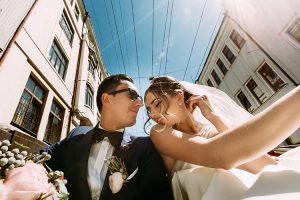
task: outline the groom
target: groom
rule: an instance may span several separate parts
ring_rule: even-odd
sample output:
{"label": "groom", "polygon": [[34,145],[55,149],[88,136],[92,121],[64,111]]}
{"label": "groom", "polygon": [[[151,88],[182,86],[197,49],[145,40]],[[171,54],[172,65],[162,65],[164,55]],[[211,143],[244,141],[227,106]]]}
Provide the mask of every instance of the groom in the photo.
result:
{"label": "groom", "polygon": [[[161,158],[152,143],[149,137],[139,137],[125,147],[121,147],[121,143],[123,139],[124,129],[135,124],[138,111],[143,105],[142,99],[139,95],[132,79],[126,75],[122,74],[107,76],[99,86],[97,94],[97,104],[101,117],[101,121],[94,127],[83,127],[75,128],[71,133],[69,137],[41,151],[46,151],[51,154],[52,158],[47,163],[52,170],[60,170],[64,172],[64,176],[68,182],[66,186],[70,194],[70,199],[73,200],[140,200],[156,199],[161,200],[169,200],[173,199],[167,175]],[[109,176],[112,174],[103,160],[111,158],[111,156],[115,156],[119,158],[124,162],[128,175],[134,175],[131,179],[123,185],[119,192],[113,193],[109,185]]]}

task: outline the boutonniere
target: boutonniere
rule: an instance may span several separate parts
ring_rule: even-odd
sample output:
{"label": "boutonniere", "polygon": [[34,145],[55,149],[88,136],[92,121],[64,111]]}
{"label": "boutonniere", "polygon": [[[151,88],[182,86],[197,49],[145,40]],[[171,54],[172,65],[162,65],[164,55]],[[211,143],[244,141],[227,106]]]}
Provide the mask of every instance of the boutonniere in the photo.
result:
{"label": "boutonniere", "polygon": [[106,160],[105,161],[107,165],[111,175],[109,177],[109,186],[113,194],[119,192],[122,187],[124,183],[128,182],[130,179],[134,177],[138,170],[138,168],[136,168],[132,174],[128,176],[128,175],[124,162],[119,158],[115,156],[112,156],[112,157]]}

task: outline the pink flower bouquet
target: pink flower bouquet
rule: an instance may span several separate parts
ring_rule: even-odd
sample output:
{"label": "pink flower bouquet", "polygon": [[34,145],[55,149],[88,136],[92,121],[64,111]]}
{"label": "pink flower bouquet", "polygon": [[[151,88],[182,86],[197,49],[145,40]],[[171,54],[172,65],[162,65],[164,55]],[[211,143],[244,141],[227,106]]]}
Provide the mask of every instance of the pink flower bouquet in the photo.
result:
{"label": "pink flower bouquet", "polygon": [[43,165],[43,161],[47,160],[51,158],[49,154],[45,153],[41,155],[29,154],[28,156],[26,151],[19,152],[18,148],[10,151],[8,147],[10,144],[8,140],[0,142],[0,200],[33,200],[40,199],[50,200],[54,199],[60,200],[64,200],[68,199],[68,193],[65,187],[66,182],[63,178],[63,173],[58,171],[54,172],[48,168],[48,172]]}

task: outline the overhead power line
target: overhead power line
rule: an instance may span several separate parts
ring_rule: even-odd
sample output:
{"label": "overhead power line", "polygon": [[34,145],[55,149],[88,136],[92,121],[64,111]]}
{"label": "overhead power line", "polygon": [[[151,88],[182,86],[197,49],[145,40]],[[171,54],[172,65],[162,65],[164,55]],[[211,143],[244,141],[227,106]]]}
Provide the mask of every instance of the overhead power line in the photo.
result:
{"label": "overhead power line", "polygon": [[[133,20],[134,30],[135,46],[137,62],[138,72],[138,77],[140,77],[140,70],[139,64],[138,53],[137,43],[136,34],[135,18],[134,15],[134,9],[132,0],[131,1],[132,17]],[[140,90],[141,92],[141,85],[140,78],[139,79],[139,84]]]}
{"label": "overhead power line", "polygon": [[[105,7],[107,18],[109,24],[110,32],[112,34],[110,34],[112,38],[113,41],[113,36],[112,25],[111,25],[109,17],[108,12],[106,1],[107,0],[104,0]],[[114,42],[114,46],[115,54],[117,59],[118,65],[120,72],[122,71],[120,67],[119,59],[116,48],[115,44]]]}
{"label": "overhead power line", "polygon": [[162,47],[160,54],[160,59],[159,70],[158,74],[160,75],[162,61],[163,59],[163,55],[161,55],[164,51],[165,36],[166,34],[165,35],[166,31],[167,23],[169,8],[169,0],[168,0],[167,9],[166,15],[165,19],[166,17],[164,29],[164,34],[163,38]]}
{"label": "overhead power line", "polygon": [[219,13],[219,15],[213,30],[210,37],[209,41],[206,47],[205,51],[201,60],[201,62],[199,66],[198,71],[196,74],[195,80],[197,80],[198,75],[200,72],[205,56],[211,42],[213,38],[213,36],[214,34],[218,23],[221,15],[222,13],[222,8]]}
{"label": "overhead power line", "polygon": [[166,58],[165,65],[164,74],[166,74],[166,69],[168,58],[169,43],[171,29],[172,23],[173,10],[174,0],[172,0],[171,14],[170,14],[169,29],[168,38],[167,47]]}
{"label": "overhead power line", "polygon": [[184,81],[188,67],[191,57],[194,47],[196,39],[197,39],[198,32],[200,27],[200,25],[202,21],[204,11],[206,6],[207,0],[205,0],[205,1],[200,17],[198,24],[197,30],[194,38],[192,46],[188,60],[184,74],[183,79]]}
{"label": "overhead power line", "polygon": [[[101,28],[99,27],[101,27],[97,16],[95,11],[95,7],[92,0],[90,0],[91,5],[93,12],[92,12],[94,16],[96,22],[96,26],[98,27],[96,27],[99,33],[100,37],[100,42],[99,46],[100,48],[101,46],[101,42],[104,46],[104,41],[103,36],[101,32]],[[102,55],[104,59],[104,53],[102,53],[101,48],[100,49],[100,51],[99,52],[102,60]],[[109,60],[107,55],[105,54],[107,56],[105,56],[109,66],[111,66],[110,64],[110,60]]]}
{"label": "overhead power line", "polygon": [[123,19],[123,12],[121,7],[121,3],[120,0],[119,1],[119,6],[121,17],[122,26],[123,34],[125,38],[125,43],[126,51],[128,62],[128,66],[129,70],[128,70],[130,74],[130,58],[128,52],[128,47],[127,40],[125,35],[125,31]]}
{"label": "overhead power line", "polygon": [[154,47],[153,48],[154,44],[154,7],[155,3],[154,0],[153,1],[153,7],[152,5],[153,9],[152,7],[153,12],[152,19],[152,71],[151,76],[153,76],[153,63],[154,57],[153,59],[154,55],[154,51],[153,53],[154,49],[153,51]]}
{"label": "overhead power line", "polygon": [[111,5],[113,13],[114,21],[116,28],[118,38],[118,42],[121,54],[122,60],[123,65],[125,74],[126,74],[126,69],[124,59],[123,53],[120,40],[120,37],[117,24],[116,19],[114,8],[112,1],[113,0],[110,0]]}

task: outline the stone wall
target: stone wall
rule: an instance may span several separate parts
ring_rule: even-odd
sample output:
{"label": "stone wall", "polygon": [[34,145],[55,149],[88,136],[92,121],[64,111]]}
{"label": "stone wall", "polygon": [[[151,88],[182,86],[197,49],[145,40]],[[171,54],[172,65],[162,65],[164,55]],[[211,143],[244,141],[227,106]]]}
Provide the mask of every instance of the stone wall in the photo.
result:
{"label": "stone wall", "polygon": [[18,148],[22,151],[23,150],[25,150],[32,153],[37,151],[49,145],[29,135],[19,132],[15,130],[13,131],[0,129],[0,140],[9,140],[11,143],[11,148]]}

